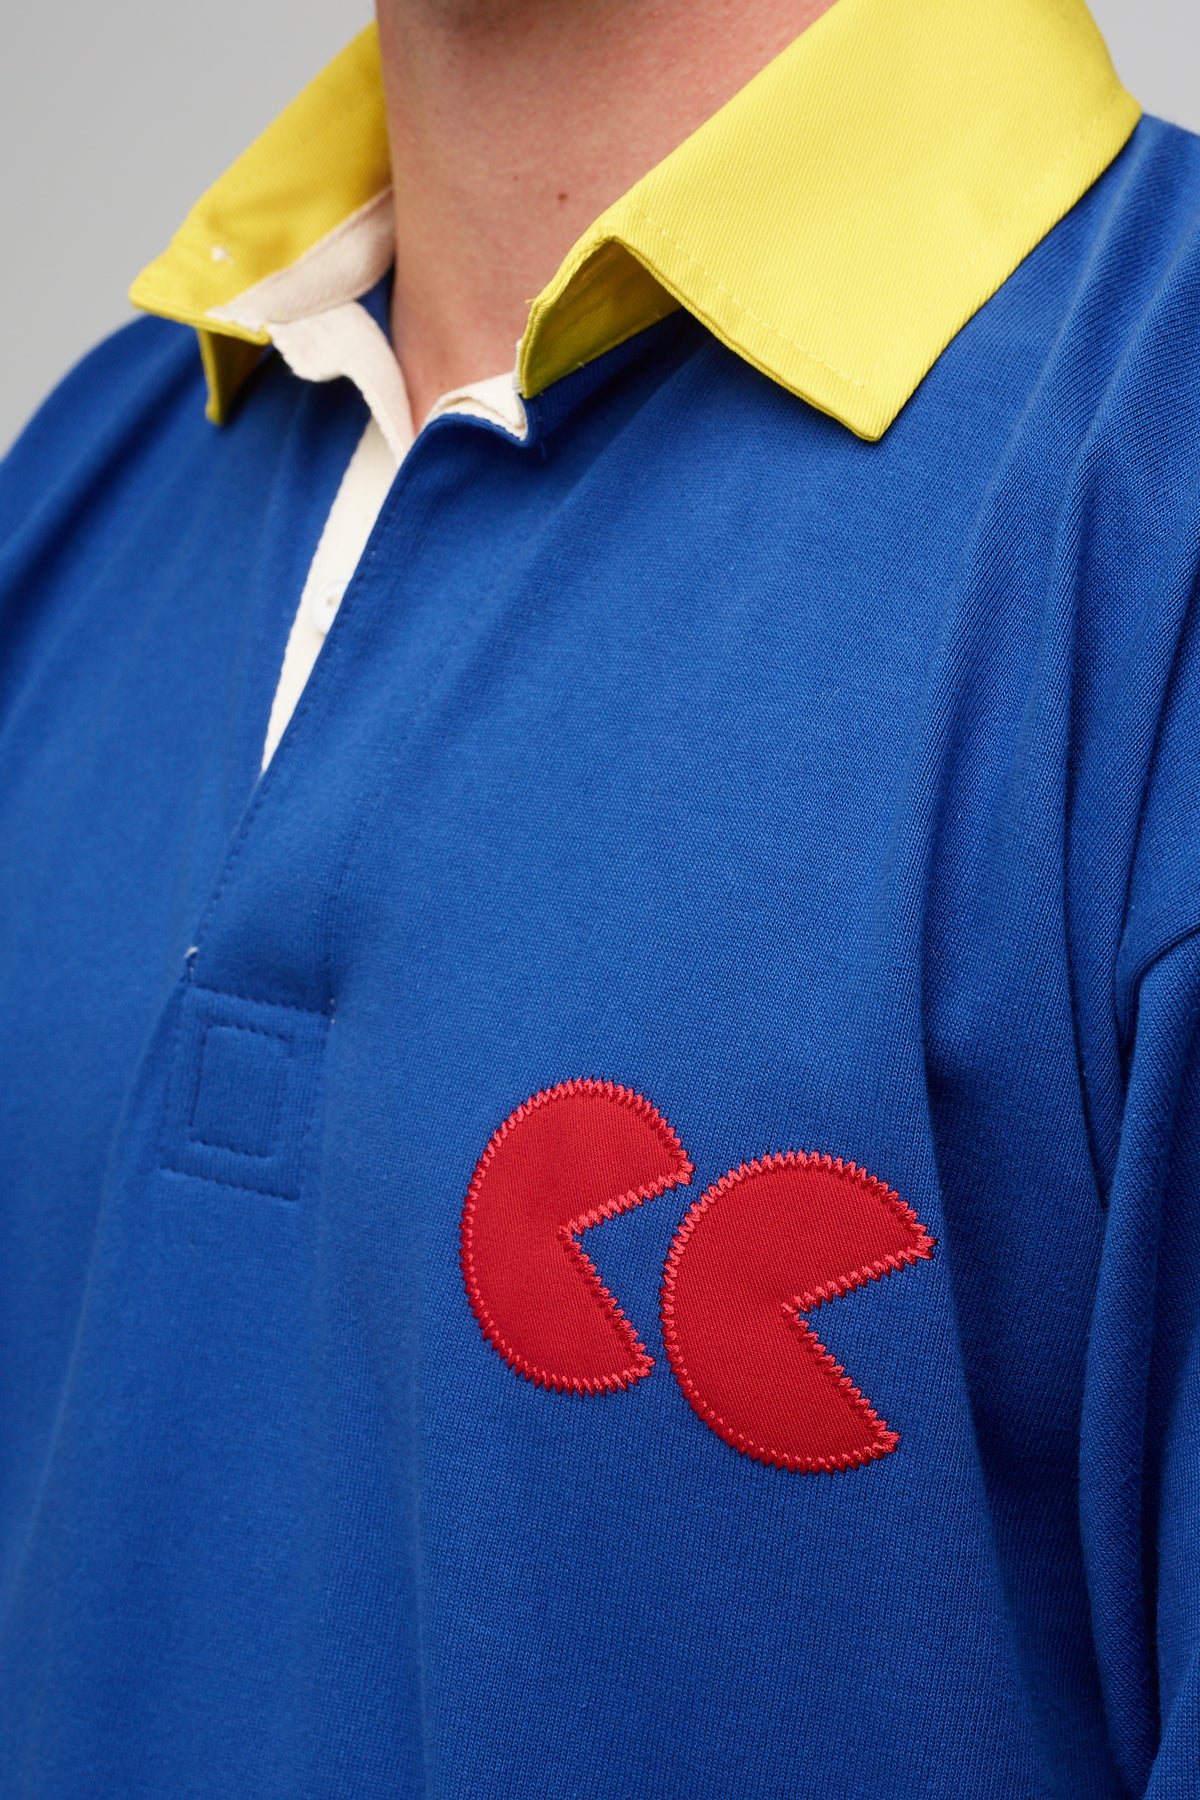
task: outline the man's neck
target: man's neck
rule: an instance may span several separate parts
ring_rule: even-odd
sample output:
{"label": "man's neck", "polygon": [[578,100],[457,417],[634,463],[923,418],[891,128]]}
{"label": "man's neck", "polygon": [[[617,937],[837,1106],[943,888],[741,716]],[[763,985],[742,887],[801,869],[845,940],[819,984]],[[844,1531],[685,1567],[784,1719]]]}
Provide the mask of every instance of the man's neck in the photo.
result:
{"label": "man's neck", "polygon": [[397,269],[391,322],[417,423],[442,392],[510,367],[530,301],[553,275],[569,248],[602,211],[680,143],[832,4],[834,0],[378,0],[396,208]]}

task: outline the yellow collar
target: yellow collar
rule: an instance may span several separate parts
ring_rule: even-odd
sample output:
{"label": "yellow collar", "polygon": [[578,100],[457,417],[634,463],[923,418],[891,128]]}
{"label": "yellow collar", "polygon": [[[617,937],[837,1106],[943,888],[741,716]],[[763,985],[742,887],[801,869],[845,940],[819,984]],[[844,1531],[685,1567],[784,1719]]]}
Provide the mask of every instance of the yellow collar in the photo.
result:
{"label": "yellow collar", "polygon": [[[1141,114],[1121,84],[1083,0],[840,0],[683,145],[597,219],[532,306],[519,351],[520,390],[528,399],[681,304],[755,368],[867,439],[879,439],[950,341],[1117,155]],[[373,26],[356,38],[199,201],[165,253],[138,276],[130,295],[136,305],[197,327],[210,386],[210,416],[220,420],[271,332],[246,293],[270,294],[277,277],[303,263],[305,290],[321,304],[321,275],[352,228],[371,221],[377,246],[390,175],[377,39]],[[357,293],[377,277],[377,261],[359,259]]]}

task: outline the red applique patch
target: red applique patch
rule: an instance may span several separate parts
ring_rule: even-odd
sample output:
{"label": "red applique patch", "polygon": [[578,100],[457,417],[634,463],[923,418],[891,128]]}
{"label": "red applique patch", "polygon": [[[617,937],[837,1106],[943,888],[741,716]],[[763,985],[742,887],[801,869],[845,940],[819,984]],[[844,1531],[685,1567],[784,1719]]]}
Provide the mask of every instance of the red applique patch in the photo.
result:
{"label": "red applique patch", "polygon": [[461,1260],[468,1297],[485,1337],[513,1368],[540,1386],[588,1394],[624,1388],[647,1374],[654,1363],[577,1240],[585,1231],[691,1178],[693,1167],[666,1121],[642,1095],[611,1083],[577,1079],[540,1092],[516,1109],[493,1136],[475,1171],[462,1217]]}
{"label": "red applique patch", "polygon": [[696,1413],[726,1442],[756,1460],[792,1470],[831,1471],[856,1467],[892,1451],[898,1439],[800,1316],[853,1289],[931,1255],[935,1245],[912,1210],[882,1182],[842,1159],[788,1152],[743,1165],[723,1176],[690,1210],[671,1244],[662,1293],[664,1337],[671,1366]]}

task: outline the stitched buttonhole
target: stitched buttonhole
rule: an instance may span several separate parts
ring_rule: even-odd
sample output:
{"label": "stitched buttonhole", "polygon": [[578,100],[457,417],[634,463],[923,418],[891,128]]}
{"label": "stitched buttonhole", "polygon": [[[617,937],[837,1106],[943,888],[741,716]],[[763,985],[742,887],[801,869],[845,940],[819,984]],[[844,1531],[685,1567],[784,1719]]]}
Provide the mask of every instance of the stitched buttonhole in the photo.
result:
{"label": "stitched buttonhole", "polygon": [[211,1024],[205,1033],[193,1107],[189,1124],[189,1137],[195,1142],[254,1158],[269,1158],[277,1152],[291,1052],[291,1040],[279,1035],[238,1026]]}

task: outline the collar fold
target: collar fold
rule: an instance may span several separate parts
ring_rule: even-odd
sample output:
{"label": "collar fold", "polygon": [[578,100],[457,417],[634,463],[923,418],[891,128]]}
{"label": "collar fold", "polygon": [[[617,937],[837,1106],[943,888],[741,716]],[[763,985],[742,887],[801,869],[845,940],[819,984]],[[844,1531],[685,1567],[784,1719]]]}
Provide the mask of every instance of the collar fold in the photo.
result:
{"label": "collar fold", "polygon": [[[952,338],[1108,166],[1131,134],[1141,111],[1122,86],[1083,0],[840,0],[679,148],[596,220],[531,307],[518,358],[521,393],[528,399],[682,304],[734,351],[784,387],[870,441],[881,437]],[[294,312],[297,290],[314,310],[346,302],[377,280],[388,247],[378,228],[390,177],[377,37],[373,26],[356,38],[200,200],[165,253],[139,276],[130,295],[136,305],[197,327],[210,388],[210,416],[221,420],[271,331],[272,308]]]}

